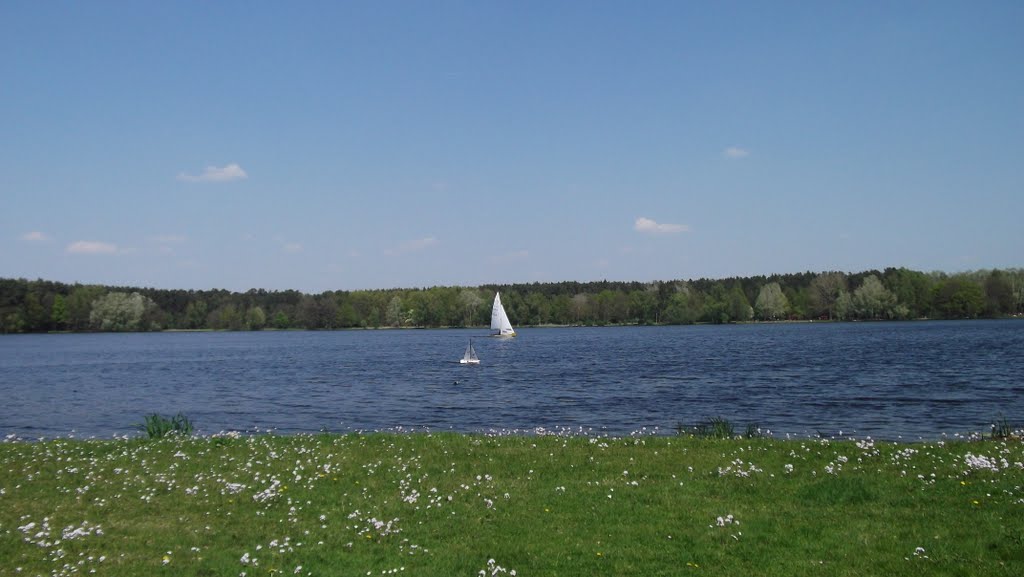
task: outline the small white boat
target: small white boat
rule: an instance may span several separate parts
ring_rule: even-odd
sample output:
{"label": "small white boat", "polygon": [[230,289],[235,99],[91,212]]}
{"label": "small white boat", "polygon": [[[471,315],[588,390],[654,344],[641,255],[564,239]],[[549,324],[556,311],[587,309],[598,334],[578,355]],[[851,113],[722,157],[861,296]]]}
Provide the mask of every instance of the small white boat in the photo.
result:
{"label": "small white boat", "polygon": [[463,358],[460,359],[460,364],[467,364],[476,365],[480,363],[480,361],[473,346],[471,338],[464,354]]}
{"label": "small white boat", "polygon": [[512,326],[500,299],[500,294],[496,292],[492,308],[492,312],[490,329],[499,331],[493,336],[503,336],[514,337],[516,334]]}

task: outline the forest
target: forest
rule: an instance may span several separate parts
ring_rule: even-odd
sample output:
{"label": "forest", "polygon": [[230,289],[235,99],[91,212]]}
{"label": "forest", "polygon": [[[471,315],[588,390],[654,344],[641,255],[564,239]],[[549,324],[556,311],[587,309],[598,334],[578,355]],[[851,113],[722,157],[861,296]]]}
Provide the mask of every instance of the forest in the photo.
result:
{"label": "forest", "polygon": [[223,290],[178,290],[74,284],[42,280],[0,278],[0,333],[161,331],[166,330],[247,330],[463,327],[488,326],[493,295],[498,290],[514,326],[576,325],[587,326],[619,325],[712,324],[759,321],[960,319],[1013,317],[1024,314],[1024,269],[994,269],[952,274],[891,268],[853,273],[830,271],[733,278],[639,282],[570,282],[341,291],[306,294],[294,290],[272,291],[253,289],[243,293]]}

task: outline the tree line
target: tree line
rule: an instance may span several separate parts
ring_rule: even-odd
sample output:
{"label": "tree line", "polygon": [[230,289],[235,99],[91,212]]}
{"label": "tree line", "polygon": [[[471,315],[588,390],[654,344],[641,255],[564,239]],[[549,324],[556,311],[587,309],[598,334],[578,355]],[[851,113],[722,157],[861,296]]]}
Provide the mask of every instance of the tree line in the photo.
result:
{"label": "tree line", "polygon": [[0,278],[0,333],[103,331],[321,329],[404,327],[475,327],[488,325],[493,294],[499,290],[506,309],[515,326],[722,323],[791,320],[874,320],[992,318],[1024,315],[1024,269],[984,270],[954,274],[888,268],[883,271],[803,273],[731,278],[644,282],[571,282],[345,291],[327,291],[319,294],[255,289],[243,293],[220,290],[178,290],[74,284],[50,281]]}

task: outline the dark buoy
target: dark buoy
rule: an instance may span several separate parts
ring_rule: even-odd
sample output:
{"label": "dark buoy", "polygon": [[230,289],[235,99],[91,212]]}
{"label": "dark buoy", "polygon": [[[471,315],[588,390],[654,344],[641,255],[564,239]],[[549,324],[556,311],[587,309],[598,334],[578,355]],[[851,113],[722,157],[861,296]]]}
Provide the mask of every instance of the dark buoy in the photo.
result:
{"label": "dark buoy", "polygon": [[453,383],[454,385],[458,385],[459,383],[458,379],[457,381],[456,379]]}

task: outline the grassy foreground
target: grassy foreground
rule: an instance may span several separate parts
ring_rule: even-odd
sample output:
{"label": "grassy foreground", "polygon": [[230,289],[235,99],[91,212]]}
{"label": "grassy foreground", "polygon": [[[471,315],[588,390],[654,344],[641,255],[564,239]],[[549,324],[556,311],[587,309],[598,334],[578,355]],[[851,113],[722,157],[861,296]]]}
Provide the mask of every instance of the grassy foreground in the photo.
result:
{"label": "grassy foreground", "polygon": [[676,437],[599,438],[422,434],[399,434],[221,437],[0,443],[0,575],[192,575],[199,576],[340,575],[535,576],[564,575],[1024,575],[1024,452],[1020,440],[899,444],[864,441],[745,439],[721,440]]}

